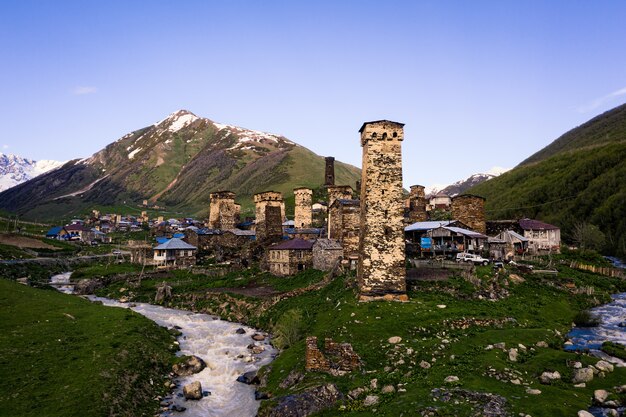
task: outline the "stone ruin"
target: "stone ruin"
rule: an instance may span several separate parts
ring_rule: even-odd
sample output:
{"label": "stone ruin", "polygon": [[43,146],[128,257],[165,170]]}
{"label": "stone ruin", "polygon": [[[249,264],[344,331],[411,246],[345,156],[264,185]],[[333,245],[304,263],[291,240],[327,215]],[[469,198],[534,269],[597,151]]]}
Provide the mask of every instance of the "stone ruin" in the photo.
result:
{"label": "stone ruin", "polygon": [[425,187],[421,185],[414,185],[410,187],[410,191],[408,213],[408,219],[411,224],[418,222],[423,222],[428,220],[427,209],[426,211],[427,203],[425,192]]}
{"label": "stone ruin", "polygon": [[486,231],[485,198],[479,196],[468,194],[464,194],[452,198],[451,210],[453,219],[459,221],[467,226],[471,229],[485,235]]}
{"label": "stone ruin", "polygon": [[280,240],[282,237],[282,225],[285,211],[283,198],[280,192],[269,191],[265,192],[254,194],[256,220],[256,237],[257,241],[261,242],[269,240]]}
{"label": "stone ruin", "polygon": [[402,179],[402,166],[401,143],[403,139],[403,124],[385,120],[364,123],[360,129],[363,151],[359,254],[359,262],[357,272],[357,279],[361,300],[365,301],[391,295],[395,299],[403,301],[407,299],[406,292],[406,282],[404,220],[404,203]]}
{"label": "stone ruin", "polygon": [[343,199],[347,200],[352,199],[353,191],[352,187],[348,185],[334,186],[327,186],[328,198],[328,207],[332,206],[335,200],[339,199]]}
{"label": "stone ruin", "polygon": [[308,188],[294,188],[295,202],[295,209],[294,222],[296,228],[310,228],[312,224],[312,201],[313,191]]}
{"label": "stone ruin", "polygon": [[240,206],[235,203],[235,193],[228,191],[218,191],[210,194],[210,210],[208,226],[211,229],[216,229],[225,230],[234,229],[238,221]]}
{"label": "stone ruin", "polygon": [[334,164],[335,158],[333,157],[326,157],[325,160],[325,178],[324,185],[329,186],[331,186],[335,184],[335,179]]}
{"label": "stone ruin", "polygon": [[324,352],[318,348],[318,341],[317,337],[312,336],[306,338],[305,365],[305,369],[308,371],[328,372],[337,371],[349,372],[360,368],[361,364],[360,357],[354,351],[350,343],[338,343],[329,338],[325,338],[324,348]]}

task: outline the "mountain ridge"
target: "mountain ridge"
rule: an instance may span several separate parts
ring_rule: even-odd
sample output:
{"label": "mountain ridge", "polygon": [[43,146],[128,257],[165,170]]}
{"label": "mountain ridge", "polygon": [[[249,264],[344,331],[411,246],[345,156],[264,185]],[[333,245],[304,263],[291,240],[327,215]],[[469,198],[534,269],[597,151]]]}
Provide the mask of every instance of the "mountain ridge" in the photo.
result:
{"label": "mountain ridge", "polygon": [[37,176],[62,166],[65,162],[50,160],[41,160],[37,161],[13,154],[5,154],[0,151],[0,192],[27,181]]}

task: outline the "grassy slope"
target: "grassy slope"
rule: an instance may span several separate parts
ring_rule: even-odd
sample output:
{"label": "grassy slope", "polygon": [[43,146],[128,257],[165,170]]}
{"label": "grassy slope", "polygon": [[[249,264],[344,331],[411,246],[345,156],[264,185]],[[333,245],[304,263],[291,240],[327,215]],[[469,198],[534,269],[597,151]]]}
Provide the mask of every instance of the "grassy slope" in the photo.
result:
{"label": "grassy slope", "polygon": [[569,151],[578,150],[589,147],[593,147],[603,144],[614,142],[622,142],[626,141],[626,103],[606,112],[594,118],[580,126],[573,129],[564,134],[549,145],[525,160],[519,165],[525,165],[547,159],[557,154]]}
{"label": "grassy slope", "polygon": [[[324,382],[336,382],[342,392],[368,385],[372,379],[378,378],[379,390],[372,393],[380,395],[382,403],[373,410],[362,407],[363,396],[358,400],[345,402],[344,416],[385,415],[421,415],[418,411],[428,407],[439,407],[441,416],[472,416],[468,403],[434,402],[429,392],[434,388],[449,386],[442,381],[449,375],[459,376],[461,388],[499,394],[506,397],[512,416],[521,412],[536,416],[570,416],[590,405],[593,389],[611,389],[626,378],[626,369],[619,369],[605,378],[597,378],[584,389],[575,389],[570,382],[572,373],[566,361],[579,360],[586,364],[594,364],[598,359],[561,350],[564,340],[555,331],[565,334],[570,328],[572,319],[580,310],[608,300],[608,294],[626,290],[626,282],[572,270],[561,264],[558,277],[531,275],[525,276],[526,282],[516,285],[509,283],[510,297],[494,302],[474,298],[476,287],[458,276],[441,283],[423,283],[410,293],[410,303],[357,302],[350,277],[338,278],[325,288],[281,301],[269,309],[259,309],[261,299],[246,296],[221,294],[205,297],[207,289],[244,287],[261,283],[282,291],[307,285],[322,277],[312,270],[292,278],[274,278],[254,270],[215,278],[189,275],[183,272],[174,273],[166,280],[174,289],[171,305],[243,320],[258,327],[269,329],[289,310],[299,309],[303,317],[301,336],[310,335],[351,343],[364,362],[363,369],[340,378],[320,373],[307,373],[304,380],[292,389],[281,389],[278,385],[292,369],[304,371],[304,339],[285,350],[271,365],[268,386],[262,389],[275,397],[295,393]],[[521,380],[542,391],[540,396],[528,395],[524,385],[518,386],[485,375],[488,366],[504,372],[506,368],[519,372]],[[538,341],[546,341],[550,347],[521,352],[519,362],[510,362],[502,350],[484,350],[488,344],[506,342],[509,348],[521,343],[530,348]],[[516,319],[502,326],[472,327],[453,331],[447,322],[469,317],[484,319]],[[155,287],[164,279],[144,280],[139,290],[133,290],[137,300],[149,301],[154,295]],[[540,385],[538,376],[545,370],[559,370],[564,380],[551,386]],[[379,389],[385,384],[404,384],[405,393],[381,395]],[[593,295],[574,294],[563,286],[564,282],[573,283],[577,288],[594,287]],[[495,278],[489,267],[479,267],[478,272],[484,286]],[[103,295],[119,297],[121,282],[101,290]],[[390,336],[402,336],[402,343],[396,347],[387,343]],[[424,359],[434,366],[424,370],[418,365]],[[335,416],[339,411],[331,410],[320,415]],[[501,275],[498,282],[505,284]]]}
{"label": "grassy slope", "polygon": [[74,296],[65,295],[52,290],[41,290],[23,286],[0,278],[0,376],[4,385],[0,393],[0,414],[26,416],[82,416],[123,415],[128,416],[153,415],[158,405],[153,398],[161,390],[163,377],[169,369],[171,337],[168,332],[141,316],[128,310],[99,306]]}
{"label": "grassy slope", "polygon": [[559,154],[540,162],[521,166],[496,178],[472,188],[469,192],[487,197],[486,208],[489,219],[524,217],[538,218],[560,226],[566,239],[577,222],[585,221],[595,224],[607,235],[608,244],[614,253],[624,256],[626,251],[626,153],[626,143],[611,143],[599,147]]}

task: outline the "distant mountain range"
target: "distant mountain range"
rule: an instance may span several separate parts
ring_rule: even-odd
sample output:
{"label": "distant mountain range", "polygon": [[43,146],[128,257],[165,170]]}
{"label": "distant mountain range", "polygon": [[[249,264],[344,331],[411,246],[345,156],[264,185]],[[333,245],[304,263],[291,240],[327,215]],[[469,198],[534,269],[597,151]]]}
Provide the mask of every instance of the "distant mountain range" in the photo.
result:
{"label": "distant mountain range", "polygon": [[[94,207],[136,206],[144,200],[189,214],[201,214],[207,212],[209,205],[209,194],[214,191],[229,190],[237,193],[237,201],[243,204],[244,213],[251,212],[253,194],[268,190],[280,191],[288,199],[293,199],[293,188],[302,187],[319,188],[324,182],[324,158],[282,136],[214,122],[181,109],[153,125],[129,133],[88,158],[68,162],[58,169],[0,193],[0,208],[17,213],[26,218],[55,219],[80,214]],[[336,160],[335,165],[336,183],[354,185],[360,176],[360,169]]]}
{"label": "distant mountain range", "polygon": [[576,225],[584,222],[596,225],[606,236],[606,254],[612,253],[622,257],[626,257],[626,103],[604,113],[569,131],[510,171],[498,177],[471,188],[468,192],[486,197],[487,216],[493,219],[531,217],[561,226],[563,237],[570,238]]}
{"label": "distant mountain range", "polygon": [[62,166],[65,162],[49,160],[44,160],[36,161],[11,154],[6,154],[0,153],[0,192],[29,180],[49,171]]}
{"label": "distant mountain range", "polygon": [[492,169],[489,173],[480,173],[474,174],[467,178],[458,181],[450,185],[444,186],[436,185],[424,188],[427,196],[433,196],[437,194],[442,193],[453,197],[457,195],[462,194],[471,188],[488,180],[495,178],[508,170],[509,169],[497,167]]}

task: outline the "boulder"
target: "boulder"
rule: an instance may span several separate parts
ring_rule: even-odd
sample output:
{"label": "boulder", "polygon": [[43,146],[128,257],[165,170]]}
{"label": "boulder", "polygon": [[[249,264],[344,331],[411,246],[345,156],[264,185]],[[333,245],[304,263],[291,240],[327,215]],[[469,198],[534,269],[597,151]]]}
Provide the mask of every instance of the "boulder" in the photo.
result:
{"label": "boulder", "polygon": [[256,371],[250,371],[245,373],[238,377],[236,381],[239,382],[249,385],[257,385],[261,382],[260,381],[257,375]]}
{"label": "boulder", "polygon": [[402,338],[398,336],[393,336],[388,339],[388,343],[392,344],[396,344],[402,341]]}
{"label": "boulder", "polygon": [[278,405],[264,413],[264,417],[303,417],[311,415],[332,407],[339,401],[343,399],[343,395],[334,384],[328,384],[316,387],[299,394],[289,395],[278,399]]}
{"label": "boulder", "polygon": [[588,368],[584,368],[576,369],[574,372],[573,376],[572,381],[574,384],[585,383],[589,382],[593,380],[594,373],[592,368],[586,367]]}
{"label": "boulder", "polygon": [[603,404],[609,396],[609,392],[603,389],[599,389],[594,391],[594,401],[598,404]]}
{"label": "boulder", "polygon": [[548,348],[549,346],[547,342],[543,341],[540,341],[536,343],[536,347],[544,348]]}
{"label": "boulder", "polygon": [[373,406],[379,403],[379,397],[375,395],[368,395],[365,399],[362,406],[369,407]]}
{"label": "boulder", "polygon": [[506,349],[506,343],[504,342],[501,342],[493,344],[493,347],[496,349],[502,349],[502,350]]}
{"label": "boulder", "polygon": [[173,365],[172,370],[177,376],[189,376],[197,373],[201,371],[206,367],[206,363],[200,358],[196,356],[185,356],[182,361]]}
{"label": "boulder", "polygon": [[451,375],[451,376],[446,377],[444,380],[444,382],[448,383],[452,383],[460,381],[458,380],[460,379],[456,376]]}
{"label": "boulder", "polygon": [[517,362],[518,353],[518,349],[516,348],[511,348],[508,353],[509,360],[513,362]]}
{"label": "boulder", "polygon": [[382,393],[385,394],[394,393],[396,390],[394,386],[392,385],[385,385],[381,390]]}
{"label": "boulder", "polygon": [[420,367],[424,369],[429,369],[431,366],[429,362],[422,360],[419,364]]}
{"label": "boulder", "polygon": [[193,400],[200,400],[203,396],[201,384],[199,381],[195,381],[189,384],[188,384],[183,387],[183,394],[186,399]]}
{"label": "boulder", "polygon": [[561,374],[557,371],[551,372],[547,372],[547,371],[542,373],[539,379],[542,384],[550,384],[561,379]]}
{"label": "boulder", "polygon": [[595,417],[591,413],[585,410],[581,410],[577,412],[577,417]]}
{"label": "boulder", "polygon": [[541,391],[537,389],[527,388],[526,391],[527,394],[533,395],[537,395],[541,394]]}
{"label": "boulder", "polygon": [[245,329],[241,328],[239,328],[234,332],[237,334],[244,334],[246,333]]}
{"label": "boulder", "polygon": [[600,371],[607,373],[608,372],[613,372],[614,368],[613,364],[603,360],[601,360],[595,364],[595,368],[596,368]]}
{"label": "boulder", "polygon": [[266,337],[263,335],[259,333],[255,333],[255,334],[251,336],[252,339],[256,341],[264,341]]}

